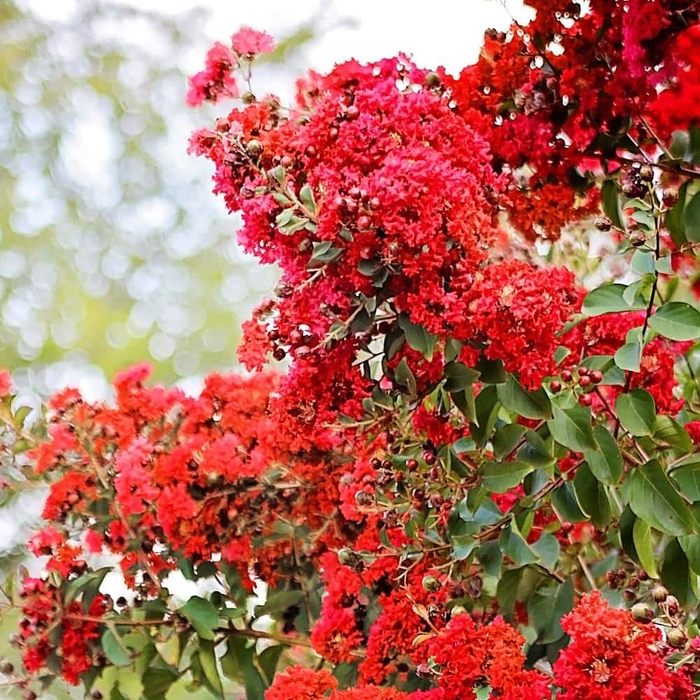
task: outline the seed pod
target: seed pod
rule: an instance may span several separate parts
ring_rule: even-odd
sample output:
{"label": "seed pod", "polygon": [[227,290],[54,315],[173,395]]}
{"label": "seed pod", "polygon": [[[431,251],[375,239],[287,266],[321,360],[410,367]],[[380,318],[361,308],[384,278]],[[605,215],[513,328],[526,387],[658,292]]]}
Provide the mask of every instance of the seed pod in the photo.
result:
{"label": "seed pod", "polygon": [[634,620],[643,624],[649,623],[654,617],[654,613],[651,607],[644,603],[636,603],[630,610],[632,616]]}

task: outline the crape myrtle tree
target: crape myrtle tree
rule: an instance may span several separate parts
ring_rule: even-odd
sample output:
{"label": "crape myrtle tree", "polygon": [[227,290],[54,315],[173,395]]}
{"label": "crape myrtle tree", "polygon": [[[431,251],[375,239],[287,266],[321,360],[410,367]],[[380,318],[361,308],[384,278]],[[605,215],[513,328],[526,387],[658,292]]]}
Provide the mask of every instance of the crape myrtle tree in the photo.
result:
{"label": "crape myrtle tree", "polygon": [[[181,682],[219,696],[285,700],[347,699],[678,700],[700,696],[700,506],[700,399],[694,343],[700,338],[696,260],[700,236],[700,21],[698,4],[689,0],[528,0],[536,14],[528,25],[487,33],[479,60],[456,76],[418,67],[405,55],[366,65],[354,61],[299,79],[293,106],[255,92],[250,65],[274,45],[269,35],[244,28],[208,52],[205,69],[190,81],[189,104],[231,99],[216,122],[192,135],[189,150],[214,164],[214,191],[245,220],[237,238],[245,250],[282,271],[281,282],[244,325],[239,358],[250,374],[210,375],[199,397],[147,384],[148,366],[138,365],[116,376],[114,403],[91,403],[69,389],[49,399],[44,420],[28,423],[4,375],[2,413],[5,490],[46,483],[45,527],[28,542],[31,553],[45,557],[47,575],[35,578],[22,571],[6,582],[7,609],[21,611],[11,643],[22,663],[2,662],[7,685],[28,697],[42,696],[57,677],[81,685],[91,698],[165,698]],[[123,573],[129,595],[110,597],[104,578],[115,570]],[[177,572],[190,582],[184,601],[169,585]],[[265,368],[286,358],[285,370]]]}

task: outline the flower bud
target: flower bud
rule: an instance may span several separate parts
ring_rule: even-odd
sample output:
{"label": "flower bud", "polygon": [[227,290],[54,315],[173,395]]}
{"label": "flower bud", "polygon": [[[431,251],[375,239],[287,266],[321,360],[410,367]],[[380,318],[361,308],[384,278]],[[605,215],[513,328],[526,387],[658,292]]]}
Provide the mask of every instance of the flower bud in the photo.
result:
{"label": "flower bud", "polygon": [[351,549],[346,547],[338,550],[338,557],[339,563],[343,565],[350,566],[354,565],[358,560],[358,555]]}

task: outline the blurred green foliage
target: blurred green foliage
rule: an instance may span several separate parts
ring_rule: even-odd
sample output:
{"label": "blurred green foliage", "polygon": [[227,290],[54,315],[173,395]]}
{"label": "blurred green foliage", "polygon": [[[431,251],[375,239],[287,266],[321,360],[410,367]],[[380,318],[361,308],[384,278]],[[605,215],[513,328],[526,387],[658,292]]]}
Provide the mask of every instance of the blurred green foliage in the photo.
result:
{"label": "blurred green foliage", "polygon": [[[13,369],[31,367],[32,386],[43,394],[61,379],[46,380],[41,370],[66,361],[100,367],[108,376],[136,361],[150,359],[156,367],[156,378],[164,382],[234,364],[239,322],[274,281],[273,271],[261,271],[235,248],[235,222],[210,193],[209,167],[186,154],[187,137],[194,127],[208,123],[214,114],[190,110],[183,104],[187,80],[180,67],[189,52],[203,55],[210,41],[197,33],[204,15],[197,11],[171,18],[126,7],[81,0],[76,11],[62,23],[43,20],[11,0],[0,3],[0,307],[0,364]],[[312,35],[305,26],[290,46],[296,48]]]}

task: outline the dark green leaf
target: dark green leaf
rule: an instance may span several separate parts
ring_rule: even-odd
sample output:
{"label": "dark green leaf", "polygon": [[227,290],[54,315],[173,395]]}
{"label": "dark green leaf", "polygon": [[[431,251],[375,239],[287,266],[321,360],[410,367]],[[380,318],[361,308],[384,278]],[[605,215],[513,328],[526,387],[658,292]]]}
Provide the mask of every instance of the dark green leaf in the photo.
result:
{"label": "dark green leaf", "polygon": [[573,582],[570,576],[563,584],[539,589],[533,594],[528,602],[528,613],[537,633],[537,642],[544,644],[551,643],[561,638],[564,633],[560,625],[561,618],[573,609],[574,597]]}
{"label": "dark green leaf", "polygon": [[646,390],[638,388],[618,396],[615,403],[615,410],[621,424],[631,435],[639,437],[653,434],[656,421],[656,409],[654,399]]}
{"label": "dark green leaf", "polygon": [[291,590],[275,591],[273,590],[268,592],[267,598],[264,604],[255,606],[255,616],[259,617],[266,614],[270,615],[274,617],[284,612],[289,608],[297,605],[304,599],[304,592],[300,590]]}
{"label": "dark green leaf", "polygon": [[533,392],[528,391],[521,387],[518,381],[511,374],[506,382],[497,385],[497,394],[502,406],[526,418],[533,419],[546,419],[551,417],[551,410],[550,401],[546,393],[543,389]]}
{"label": "dark green leaf", "polygon": [[470,423],[470,430],[473,438],[477,445],[482,446],[489,440],[500,408],[500,403],[497,398],[496,386],[487,386],[482,388],[475,400],[476,417],[477,421]]}
{"label": "dark green leaf", "polygon": [[527,429],[521,425],[513,423],[514,424],[507,424],[497,429],[493,437],[494,456],[500,461],[514,450],[523,437]]}
{"label": "dark green leaf", "polygon": [[695,193],[691,199],[686,205],[683,213],[683,217],[686,237],[688,241],[695,242],[700,242],[700,191]]}
{"label": "dark green leaf", "polygon": [[600,529],[604,529],[610,522],[612,515],[610,503],[605,488],[594,476],[588,465],[584,463],[578,467],[574,480],[575,491],[582,508],[589,516],[594,525]]}
{"label": "dark green leaf", "polygon": [[662,468],[658,461],[653,460],[632,470],[626,480],[625,489],[630,507],[636,516],[644,520],[656,529],[671,535],[679,536],[692,533],[695,526],[694,518],[689,508]]}
{"label": "dark green leaf", "polygon": [[479,379],[479,372],[473,369],[460,362],[450,362],[445,366],[444,375],[446,379],[445,388],[449,393],[462,391],[472,386]]}
{"label": "dark green leaf", "polygon": [[552,491],[551,499],[554,506],[564,520],[572,523],[583,522],[589,519],[589,515],[585,510],[579,498],[579,497],[573,481],[567,481]]}
{"label": "dark green leaf", "polygon": [[697,340],[700,336],[700,312],[695,307],[683,302],[668,302],[660,307],[649,319],[649,326],[660,335],[672,340],[681,341]]}
{"label": "dark green leaf", "polygon": [[523,567],[516,569],[509,569],[504,572],[497,585],[496,596],[499,606],[499,611],[506,615],[513,614],[515,603],[518,598],[518,590],[524,571]]}
{"label": "dark green leaf", "polygon": [[417,386],[415,377],[408,365],[405,357],[402,357],[394,372],[394,379],[396,383],[407,388],[410,395],[415,397],[417,390]]}
{"label": "dark green leaf", "polygon": [[553,438],[560,444],[575,452],[583,452],[587,450],[593,450],[597,448],[593,435],[591,424],[591,410],[578,405],[563,410],[553,403],[553,420],[548,421],[547,425]]}
{"label": "dark green leaf", "polygon": [[661,570],[661,578],[672,594],[677,597],[682,606],[694,607],[696,600],[691,579],[696,577],[691,572],[688,560],[679,543],[676,539],[672,539],[664,551],[664,559]]}
{"label": "dark green leaf", "polygon": [[603,210],[605,214],[616,228],[624,230],[624,224],[622,219],[619,190],[617,184],[614,180],[606,180],[601,187],[601,201]]}

